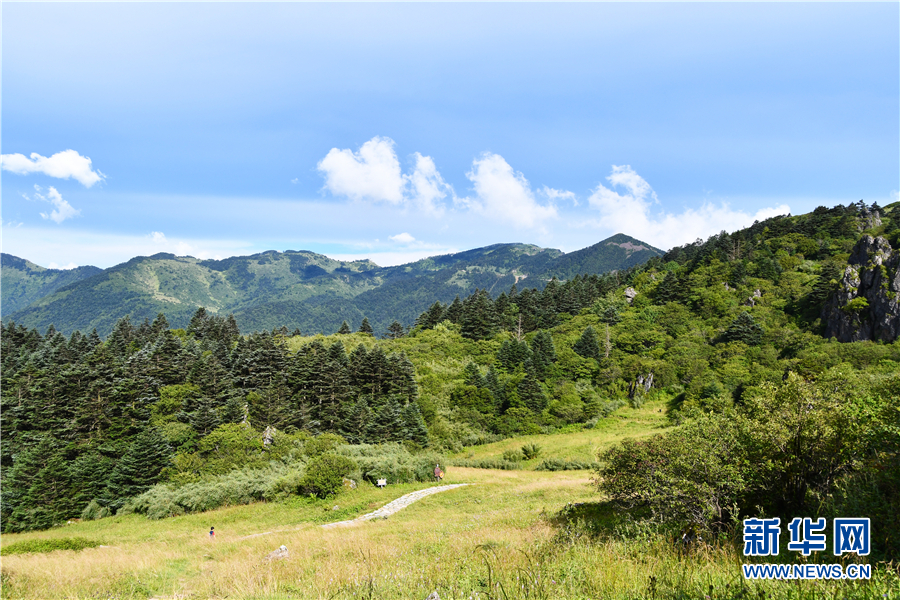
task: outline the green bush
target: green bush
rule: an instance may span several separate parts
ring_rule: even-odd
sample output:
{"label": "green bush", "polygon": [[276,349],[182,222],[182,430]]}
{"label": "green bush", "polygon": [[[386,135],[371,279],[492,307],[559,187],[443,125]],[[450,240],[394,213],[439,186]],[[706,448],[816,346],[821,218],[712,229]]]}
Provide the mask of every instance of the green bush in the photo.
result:
{"label": "green bush", "polygon": [[357,469],[356,463],[348,457],[336,454],[323,454],[311,460],[307,466],[306,471],[299,483],[299,491],[304,494],[308,494],[323,498],[336,494],[341,488],[344,477],[348,476]]}
{"label": "green bush", "polygon": [[395,443],[376,445],[347,445],[336,449],[339,454],[352,458],[358,466],[360,478],[374,484],[379,479],[386,479],[389,484],[433,481],[433,471],[436,464],[445,465],[445,460],[443,456],[435,452],[410,453],[403,445]]}
{"label": "green bush", "polygon": [[29,553],[45,553],[60,550],[72,550],[76,551],[84,549],[97,547],[102,544],[100,542],[79,537],[73,537],[69,538],[47,539],[39,539],[25,540],[0,547],[0,555],[6,556],[7,555]]}
{"label": "green bush", "polygon": [[523,454],[521,449],[510,449],[503,452],[503,461],[516,462],[523,460]]}
{"label": "green bush", "polygon": [[522,463],[498,459],[485,459],[477,460],[453,459],[450,464],[454,466],[472,468],[507,470],[515,470],[522,469]]}
{"label": "green bush", "polygon": [[347,440],[337,434],[325,433],[308,440],[304,446],[304,454],[310,458],[314,458],[333,450],[339,446],[346,444]]}
{"label": "green bush", "polygon": [[522,445],[521,452],[525,460],[530,460],[538,457],[542,453],[542,448],[538,445],[534,443]]}
{"label": "green bush", "polygon": [[81,514],[81,518],[84,520],[94,520],[111,516],[113,513],[109,506],[99,503],[97,499],[93,499],[84,509]]}
{"label": "green bush", "polygon": [[554,471],[577,470],[588,470],[596,467],[597,463],[585,461],[571,460],[567,460],[556,458],[549,458],[541,462],[535,469],[538,471]]}
{"label": "green bush", "polygon": [[747,451],[742,445],[737,429],[728,418],[704,417],[674,433],[659,435],[643,440],[628,440],[600,455],[601,465],[597,469],[600,489],[617,505],[626,509],[647,508],[656,520],[663,522],[691,522],[712,526],[728,524],[734,515],[727,511],[747,493]]}
{"label": "green bush", "polygon": [[163,484],[158,484],[142,494],[132,499],[119,510],[119,514],[132,512],[144,514],[151,519],[159,519],[168,517],[212,510],[223,506],[247,504],[278,496],[284,492],[284,479],[292,476],[296,478],[299,465],[286,465],[275,462],[265,469],[251,469],[237,470],[199,482],[191,483],[179,487]]}

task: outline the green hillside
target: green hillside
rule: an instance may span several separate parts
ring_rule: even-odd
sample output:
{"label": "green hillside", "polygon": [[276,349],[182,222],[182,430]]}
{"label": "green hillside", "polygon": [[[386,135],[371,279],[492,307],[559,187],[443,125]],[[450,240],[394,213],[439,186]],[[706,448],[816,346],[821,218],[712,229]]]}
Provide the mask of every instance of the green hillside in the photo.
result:
{"label": "green hillside", "polygon": [[[215,314],[234,314],[242,331],[265,330],[283,326],[311,333],[336,331],[345,320],[355,328],[366,316],[378,332],[383,332],[395,319],[408,326],[435,300],[448,303],[458,295],[464,297],[477,289],[486,289],[495,296],[519,281],[541,289],[558,271],[567,277],[627,268],[658,250],[634,252],[602,243],[576,253],[583,264],[577,268],[561,251],[523,244],[499,244],[455,254],[431,257],[406,265],[382,268],[369,261],[341,262],[315,253],[300,251],[270,252],[221,260],[202,260],[165,254],[136,258],[106,270],[90,272],[96,276],[89,281],[68,280],[45,293],[38,293],[37,276],[22,267],[27,261],[5,255],[4,278],[26,282],[32,292],[8,310],[4,304],[3,319],[44,330],[51,324],[67,334],[77,330],[88,332],[96,328],[101,337],[109,334],[124,312],[137,322],[165,313],[172,326],[185,327],[196,308],[203,307]],[[614,241],[650,248],[627,236],[615,236]]]}
{"label": "green hillside", "polygon": [[0,305],[5,316],[25,308],[37,300],[53,294],[57,289],[103,272],[98,267],[84,266],[68,270],[48,269],[11,255],[3,253],[0,257]]}

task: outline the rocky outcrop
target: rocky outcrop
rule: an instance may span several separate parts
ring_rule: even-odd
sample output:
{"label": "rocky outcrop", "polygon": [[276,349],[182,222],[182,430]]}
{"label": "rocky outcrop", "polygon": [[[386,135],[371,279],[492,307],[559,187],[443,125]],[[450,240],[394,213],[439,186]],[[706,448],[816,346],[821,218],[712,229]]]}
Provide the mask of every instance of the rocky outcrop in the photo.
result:
{"label": "rocky outcrop", "polygon": [[880,213],[875,207],[868,207],[863,205],[860,210],[859,215],[857,218],[857,227],[860,232],[878,227],[882,225],[882,221]]}
{"label": "rocky outcrop", "polygon": [[894,250],[884,238],[866,235],[855,246],[839,283],[839,288],[828,300],[822,310],[822,318],[825,325],[825,337],[834,337],[841,342],[873,340],[895,341],[900,335],[900,251]]}

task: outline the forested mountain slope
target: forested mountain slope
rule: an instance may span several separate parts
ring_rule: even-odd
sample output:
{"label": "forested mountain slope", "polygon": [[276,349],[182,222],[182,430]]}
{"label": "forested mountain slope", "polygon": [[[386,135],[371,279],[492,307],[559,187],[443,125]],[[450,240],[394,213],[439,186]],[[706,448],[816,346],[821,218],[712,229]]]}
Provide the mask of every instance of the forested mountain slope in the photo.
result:
{"label": "forested mountain slope", "polygon": [[[525,244],[500,244],[449,255],[431,257],[406,265],[382,268],[369,261],[340,262],[308,251],[271,251],[255,255],[221,260],[202,260],[165,254],[136,258],[106,270],[90,271],[97,276],[89,281],[77,282],[72,272],[68,280],[42,294],[33,291],[27,298],[20,294],[11,311],[7,306],[6,279],[34,282],[36,276],[19,266],[28,262],[4,254],[4,319],[44,330],[52,323],[59,332],[90,331],[95,328],[102,336],[108,335],[122,314],[129,314],[136,323],[164,312],[173,326],[185,327],[193,312],[201,306],[216,314],[233,314],[244,332],[284,326],[310,333],[336,331],[345,319],[355,327],[366,316],[378,331],[384,331],[394,319],[408,325],[435,300],[449,302],[457,295],[465,296],[478,289],[489,289],[494,295],[529,276],[528,285],[540,288],[558,271],[570,276],[622,269],[659,252],[634,239],[619,235],[614,243],[628,245],[628,249],[602,243],[577,253],[581,260],[577,265],[559,251]],[[29,283],[31,290],[41,290],[35,283]],[[635,253],[630,246],[643,248]]]}
{"label": "forested mountain slope", "polygon": [[83,266],[68,270],[48,269],[14,256],[3,253],[0,257],[0,289],[3,293],[0,302],[4,316],[25,308],[35,301],[52,294],[59,288],[101,273],[102,269],[91,266]]}

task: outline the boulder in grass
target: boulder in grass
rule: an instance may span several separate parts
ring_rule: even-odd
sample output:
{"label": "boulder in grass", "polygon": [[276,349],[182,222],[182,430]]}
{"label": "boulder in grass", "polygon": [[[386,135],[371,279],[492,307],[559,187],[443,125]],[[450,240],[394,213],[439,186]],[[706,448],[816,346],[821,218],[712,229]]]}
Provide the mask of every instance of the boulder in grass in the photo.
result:
{"label": "boulder in grass", "polygon": [[288,550],[285,545],[281,545],[280,547],[267,555],[266,560],[272,560],[286,558],[288,555]]}

